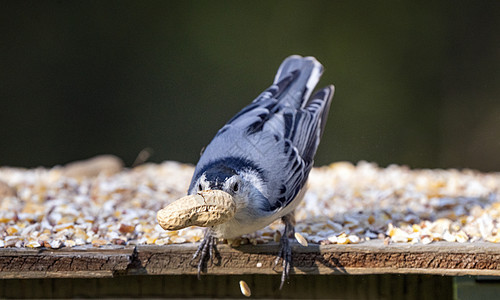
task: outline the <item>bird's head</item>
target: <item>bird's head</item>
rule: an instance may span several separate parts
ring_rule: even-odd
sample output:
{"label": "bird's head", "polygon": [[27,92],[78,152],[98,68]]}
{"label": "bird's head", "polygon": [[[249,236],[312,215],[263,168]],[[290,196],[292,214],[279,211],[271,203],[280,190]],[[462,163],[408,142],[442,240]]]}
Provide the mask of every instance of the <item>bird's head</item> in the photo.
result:
{"label": "bird's head", "polygon": [[225,165],[219,165],[208,169],[201,173],[201,175],[193,179],[189,191],[188,196],[183,197],[168,205],[157,213],[157,218],[159,223],[165,230],[178,230],[190,226],[212,227],[226,222],[234,218],[239,214],[249,214],[258,210],[261,203],[268,203],[262,192],[263,183],[257,172],[249,170],[236,170]]}
{"label": "bird's head", "polygon": [[225,192],[233,196],[237,196],[241,194],[240,187],[242,183],[241,175],[234,169],[230,167],[223,165],[217,165],[204,171],[191,185],[189,192],[189,194],[194,194],[206,190],[220,190]]}

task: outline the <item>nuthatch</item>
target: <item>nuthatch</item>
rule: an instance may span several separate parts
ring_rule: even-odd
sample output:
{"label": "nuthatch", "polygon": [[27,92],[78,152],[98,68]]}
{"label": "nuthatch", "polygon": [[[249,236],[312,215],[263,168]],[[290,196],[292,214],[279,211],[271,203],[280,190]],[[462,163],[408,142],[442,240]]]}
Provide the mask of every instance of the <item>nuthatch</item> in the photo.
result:
{"label": "nuthatch", "polygon": [[292,251],[288,238],[294,234],[294,210],[302,199],[305,191],[304,187],[313,164],[313,159],[324,130],[334,90],[332,84],[310,96],[322,74],[323,66],[314,58],[294,55],[285,59],[278,70],[272,85],[222,127],[201,155],[188,190],[188,196],[182,198],[158,212],[158,219],[163,228],[170,230],[195,225],[207,227],[204,237],[192,260],[201,257],[197,264],[199,276],[216,249],[216,238],[230,239],[261,229],[281,217],[285,227],[280,242],[280,249],[275,265],[282,259],[283,268],[280,289],[288,275],[291,267]]}

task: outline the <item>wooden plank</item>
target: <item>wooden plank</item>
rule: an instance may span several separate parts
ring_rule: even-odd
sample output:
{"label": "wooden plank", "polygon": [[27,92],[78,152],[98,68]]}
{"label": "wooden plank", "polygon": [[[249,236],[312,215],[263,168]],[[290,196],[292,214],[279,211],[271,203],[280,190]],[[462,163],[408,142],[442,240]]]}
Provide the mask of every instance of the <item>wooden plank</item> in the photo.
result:
{"label": "wooden plank", "polygon": [[65,248],[57,250],[45,249],[9,248],[0,249],[0,278],[52,278],[65,277],[82,278],[89,277],[93,278],[106,277],[112,277],[115,273],[126,270],[130,264],[135,248],[132,246],[120,247],[98,248],[88,246],[86,247]]}
{"label": "wooden plank", "polygon": [[[421,274],[446,275],[485,275],[500,276],[500,245],[491,243],[458,243],[438,242],[427,245],[417,244],[392,244],[386,245],[380,240],[374,240],[363,243],[343,245],[311,245],[304,247],[297,243],[293,244],[294,274]],[[81,247],[55,250],[7,248],[0,249],[0,278],[89,278],[114,277],[122,275],[192,275],[197,273],[196,268],[191,265],[191,258],[197,248],[197,244],[181,244],[164,246],[147,245],[135,246],[117,246],[100,248],[90,247]],[[255,245],[245,245],[234,249],[224,244],[218,246],[220,257],[208,266],[208,274],[218,275],[279,274],[281,267],[273,268],[275,257],[278,251],[278,243]]]}
{"label": "wooden plank", "polygon": [[[464,275],[500,275],[500,245],[491,243],[457,243],[439,242],[427,245],[417,244],[395,244],[385,245],[381,240],[374,240],[363,243],[344,245],[312,245],[305,247],[295,244],[293,248],[294,270],[296,274],[401,274],[405,273],[418,274]],[[216,261],[208,267],[208,274],[275,274],[280,272],[280,268],[273,269],[275,258],[278,251],[278,245],[274,243],[253,246],[249,245],[233,248],[223,245],[219,245],[220,259]],[[196,249],[196,245],[185,245],[155,246],[138,246],[134,267],[128,269],[128,274],[167,274],[171,275],[190,274],[196,274],[196,269],[190,265],[191,257]]]}

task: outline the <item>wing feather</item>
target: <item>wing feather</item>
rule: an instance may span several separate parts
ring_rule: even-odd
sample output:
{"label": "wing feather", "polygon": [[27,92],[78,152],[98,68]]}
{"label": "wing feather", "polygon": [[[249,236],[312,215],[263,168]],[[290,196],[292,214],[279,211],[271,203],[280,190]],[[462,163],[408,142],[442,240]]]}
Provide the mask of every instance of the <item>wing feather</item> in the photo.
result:
{"label": "wing feather", "polygon": [[288,175],[282,184],[283,188],[279,189],[279,194],[276,198],[281,200],[271,204],[271,209],[278,209],[287,205],[293,200],[304,186],[307,180],[310,171],[313,165],[313,159],[317,149],[323,130],[333,91],[333,85],[318,92],[306,106],[305,108],[292,111],[288,110],[285,114],[285,123],[284,148],[283,150],[288,162],[284,167],[282,172]]}

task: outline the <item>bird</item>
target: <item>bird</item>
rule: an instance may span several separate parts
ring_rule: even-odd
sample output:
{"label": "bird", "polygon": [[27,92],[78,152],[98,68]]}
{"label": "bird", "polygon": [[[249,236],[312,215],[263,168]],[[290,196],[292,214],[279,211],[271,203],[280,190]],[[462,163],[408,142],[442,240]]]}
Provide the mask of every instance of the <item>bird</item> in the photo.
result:
{"label": "bird", "polygon": [[[323,72],[323,66],[313,56],[303,57],[296,54],[284,59],[275,75],[273,84],[227,122],[204,149],[195,168],[188,190],[188,195],[199,195],[211,191],[221,191],[234,201],[235,210],[227,217],[219,222],[212,222],[205,230],[203,238],[192,259],[198,270],[198,278],[217,251],[217,240],[235,238],[258,230],[281,218],[285,226],[280,239],[279,251],[275,263],[275,267],[282,261],[281,289],[289,275],[292,264],[292,251],[290,239],[295,234],[295,224],[294,211],[305,194],[308,176],[313,166],[314,158],[321,138],[324,132],[335,87],[331,84],[311,95]],[[193,221],[193,214],[185,218]]]}

